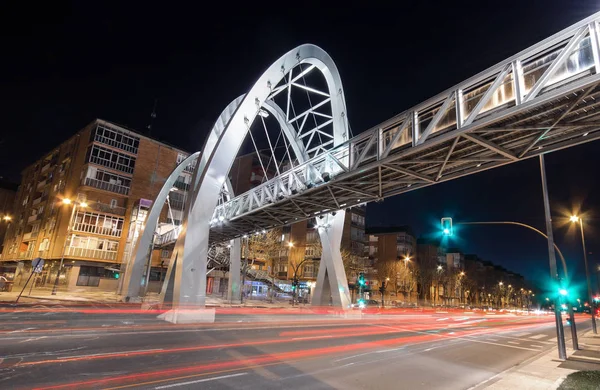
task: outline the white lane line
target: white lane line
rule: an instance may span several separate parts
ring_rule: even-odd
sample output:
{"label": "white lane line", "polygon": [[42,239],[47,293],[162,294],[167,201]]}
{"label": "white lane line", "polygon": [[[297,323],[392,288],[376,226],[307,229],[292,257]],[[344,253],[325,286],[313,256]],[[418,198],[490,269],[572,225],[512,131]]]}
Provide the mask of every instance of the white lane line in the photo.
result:
{"label": "white lane line", "polygon": [[500,340],[497,339],[489,338],[486,340],[494,342],[498,342]]}
{"label": "white lane line", "polygon": [[538,334],[536,335],[528,337],[531,339],[537,339],[535,340],[541,339],[549,336],[545,335],[546,334]]}
{"label": "white lane line", "polygon": [[400,348],[381,350],[363,353],[346,357],[335,360],[334,361],[334,362],[338,362],[351,359],[362,356],[373,354],[383,353],[392,352],[404,349],[404,347],[400,347]]}
{"label": "white lane line", "polygon": [[129,351],[117,352],[105,353],[101,353],[82,355],[75,355],[71,356],[59,357],[59,359],[81,358],[91,357],[98,356],[105,356],[122,355],[132,353],[147,352],[156,351],[160,351],[165,350],[161,348],[159,349],[155,349],[137,350]]}
{"label": "white lane line", "polygon": [[520,343],[519,342],[511,341],[507,341],[507,343],[512,344],[519,345]]}
{"label": "white lane line", "polygon": [[[339,324],[318,324],[296,325],[265,326],[257,327],[241,327],[219,328],[205,328],[199,329],[195,328],[187,329],[167,330],[145,331],[104,332],[90,332],[74,333],[52,334],[48,334],[46,338],[66,338],[89,337],[96,336],[100,337],[109,336],[134,335],[147,334],[158,334],[181,333],[211,332],[224,331],[258,330],[284,329],[307,328],[330,327],[338,327],[341,325],[357,326],[361,324],[356,323],[346,324],[343,323]],[[11,340],[20,340],[25,338],[29,338],[29,336],[20,336],[16,337],[0,337],[0,342]],[[374,324],[366,324],[370,326]]]}
{"label": "white lane line", "polygon": [[199,379],[199,380],[183,382],[174,384],[160,386],[153,388],[156,389],[164,389],[181,386],[205,382],[216,380],[224,379],[242,376],[249,374],[247,373],[238,373],[236,374],[227,375],[209,378]]}
{"label": "white lane line", "polygon": [[33,330],[37,328],[32,328],[30,327],[28,328],[23,329],[19,330],[15,330],[7,333],[9,333],[9,334],[25,332],[29,330]]}
{"label": "white lane line", "polygon": [[448,318],[441,318],[439,319],[435,320],[437,321],[444,321],[450,319]]}
{"label": "white lane line", "polygon": [[330,335],[326,335],[322,336],[315,336],[303,337],[293,338],[290,340],[305,340],[316,339],[329,338],[333,337]]}
{"label": "white lane line", "polygon": [[523,337],[531,334],[531,332],[523,332],[521,333],[516,334],[513,336],[518,337]]}
{"label": "white lane line", "polygon": [[535,347],[541,348],[545,347],[544,345],[532,344],[530,344],[530,346]]}

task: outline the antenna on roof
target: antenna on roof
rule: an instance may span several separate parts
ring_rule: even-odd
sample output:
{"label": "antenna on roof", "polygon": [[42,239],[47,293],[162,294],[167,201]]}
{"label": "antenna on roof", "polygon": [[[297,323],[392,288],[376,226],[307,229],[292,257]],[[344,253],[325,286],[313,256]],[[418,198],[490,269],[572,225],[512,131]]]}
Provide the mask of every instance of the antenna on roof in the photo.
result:
{"label": "antenna on roof", "polygon": [[148,135],[151,135],[152,127],[153,122],[157,115],[156,116],[157,99],[155,99],[154,104],[153,110],[150,116],[151,118],[150,123],[147,127],[148,131]]}

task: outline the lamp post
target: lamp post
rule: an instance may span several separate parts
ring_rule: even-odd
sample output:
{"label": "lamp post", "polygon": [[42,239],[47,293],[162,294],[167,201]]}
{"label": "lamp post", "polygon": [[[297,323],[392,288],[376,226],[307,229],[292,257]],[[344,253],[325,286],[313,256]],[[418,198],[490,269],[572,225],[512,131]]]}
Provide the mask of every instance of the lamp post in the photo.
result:
{"label": "lamp post", "polygon": [[59,280],[63,266],[65,253],[70,232],[71,232],[71,227],[75,212],[78,206],[83,207],[87,207],[87,205],[84,201],[80,203],[71,201],[69,198],[64,198],[62,201],[63,205],[69,205],[73,203],[73,206],[69,221],[68,222],[65,240],[62,251],[60,264],[58,269],[53,288],[51,295],[56,295],[58,287]]}
{"label": "lamp post", "polygon": [[582,218],[574,215],[569,218],[572,223],[579,223],[580,228],[583,251],[587,285],[588,293],[588,298],[590,303],[591,311],[592,325],[593,333],[597,335],[597,330],[595,318],[595,314],[593,297],[591,287],[591,283],[586,250],[584,231],[583,222]]}

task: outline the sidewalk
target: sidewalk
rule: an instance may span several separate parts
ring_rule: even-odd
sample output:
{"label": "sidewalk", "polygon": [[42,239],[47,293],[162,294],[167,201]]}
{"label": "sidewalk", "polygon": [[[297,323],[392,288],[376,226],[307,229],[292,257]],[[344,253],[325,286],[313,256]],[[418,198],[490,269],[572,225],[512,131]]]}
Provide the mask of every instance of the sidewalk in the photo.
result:
{"label": "sidewalk", "polygon": [[591,330],[579,336],[579,352],[567,347],[567,361],[558,360],[557,349],[555,348],[541,356],[537,356],[516,367],[507,370],[479,384],[471,389],[510,390],[517,389],[538,390],[557,389],[565,378],[571,373],[584,370],[600,370],[600,335],[594,335]]}
{"label": "sidewalk", "polygon": [[[45,301],[83,303],[102,303],[106,304],[121,303],[121,297],[115,292],[80,290],[65,291],[59,290],[56,295],[51,295],[52,288],[35,288],[29,296],[29,289],[25,289],[18,303],[40,303]],[[207,306],[224,307],[249,307],[272,308],[292,308],[288,300],[277,301],[272,303],[265,300],[246,300],[242,303],[231,303],[219,296],[214,296],[208,295],[206,301]],[[19,294],[20,290],[16,291],[10,292],[0,292],[0,302],[8,303],[15,302]],[[154,304],[158,302],[158,293],[149,293],[144,300],[147,304]],[[293,307],[308,307],[311,305],[303,304],[298,304]]]}

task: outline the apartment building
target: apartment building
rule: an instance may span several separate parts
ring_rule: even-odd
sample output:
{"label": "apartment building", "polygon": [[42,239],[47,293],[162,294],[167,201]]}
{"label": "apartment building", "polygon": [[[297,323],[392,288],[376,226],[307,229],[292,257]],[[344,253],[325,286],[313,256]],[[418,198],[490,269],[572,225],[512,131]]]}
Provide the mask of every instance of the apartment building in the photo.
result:
{"label": "apartment building", "polygon": [[[59,287],[65,289],[90,288],[114,291],[118,288],[120,274],[131,256],[135,242],[154,199],[175,166],[190,154],[184,151],[105,120],[97,119],[92,122],[23,170],[21,183],[18,190],[11,224],[6,235],[0,264],[17,286],[25,282],[31,271],[32,260],[39,257],[45,260],[43,271],[34,278],[35,287],[48,287],[54,283],[62,258],[64,265],[59,281]],[[164,206],[160,225],[181,224],[183,203],[191,178],[191,167],[178,180],[170,196],[170,206]],[[157,256],[153,256],[153,266],[159,269],[153,274],[163,274],[168,265]]]}

